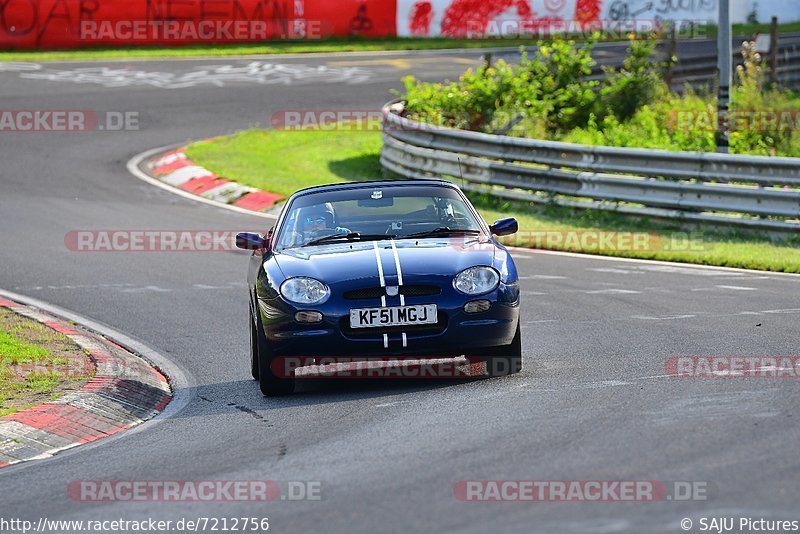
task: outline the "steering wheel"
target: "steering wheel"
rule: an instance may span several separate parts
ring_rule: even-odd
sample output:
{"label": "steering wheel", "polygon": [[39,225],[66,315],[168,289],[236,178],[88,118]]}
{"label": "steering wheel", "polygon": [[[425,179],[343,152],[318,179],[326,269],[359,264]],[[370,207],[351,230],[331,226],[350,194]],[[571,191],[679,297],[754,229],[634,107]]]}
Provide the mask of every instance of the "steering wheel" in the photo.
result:
{"label": "steering wheel", "polygon": [[336,229],[327,228],[323,228],[325,229],[321,229],[314,232],[314,239],[321,237],[325,237],[329,235],[339,234],[338,233]]}

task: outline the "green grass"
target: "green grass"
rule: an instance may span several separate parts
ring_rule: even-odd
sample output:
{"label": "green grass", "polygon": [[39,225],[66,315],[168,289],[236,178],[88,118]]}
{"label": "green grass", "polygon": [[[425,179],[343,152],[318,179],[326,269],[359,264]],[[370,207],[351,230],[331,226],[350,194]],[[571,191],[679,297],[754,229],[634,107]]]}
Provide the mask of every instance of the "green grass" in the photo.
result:
{"label": "green grass", "polygon": [[[750,37],[756,33],[769,34],[771,26],[769,22],[755,24],[747,23],[732,24],[732,34],[736,36],[745,36]],[[778,23],[778,33],[795,33],[800,31],[800,22]],[[709,36],[717,36],[717,26],[713,24],[710,28]]]}
{"label": "green grass", "polygon": [[[309,40],[299,41],[293,40],[227,44],[194,44],[175,46],[91,47],[78,49],[34,50],[0,50],[0,61],[38,61],[177,58],[320,53],[423,50],[533,46],[539,36],[507,38],[495,37],[469,39],[420,38],[398,37],[369,39],[365,38],[330,38],[313,41]],[[769,23],[756,24],[733,24],[733,35],[748,37],[756,33],[769,33]],[[717,29],[715,25],[698,26],[696,37],[715,37]],[[780,32],[800,32],[800,21],[778,25]],[[625,35],[610,35],[607,40],[625,40]],[[570,39],[583,40],[583,35],[568,35]],[[689,38],[688,30],[679,34],[679,38]]]}
{"label": "green grass", "polygon": [[42,324],[15,314],[0,307],[0,417],[25,409],[58,397],[65,388],[74,389],[91,377],[70,366],[69,354],[79,353],[80,349],[70,339]]}
{"label": "green grass", "polygon": [[0,61],[45,61],[68,60],[125,59],[136,58],[176,58],[220,56],[294,54],[337,52],[359,52],[450,49],[461,48],[509,47],[528,46],[535,44],[535,38],[519,38],[507,39],[495,38],[473,39],[413,38],[352,39],[327,39],[315,41],[274,41],[257,43],[208,45],[204,44],[164,47],[107,47],[64,50],[18,51],[8,50],[0,51]]}
{"label": "green grass", "polygon": [[[462,39],[394,37],[378,38],[329,38],[318,40],[298,40],[268,41],[255,43],[211,44],[192,44],[177,46],[89,47],[80,49],[32,50],[0,50],[0,61],[41,61],[170,58],[212,57],[230,56],[320,53],[422,50],[532,46],[538,41],[538,36],[508,38],[494,37]],[[755,24],[734,24],[732,30],[735,36],[749,37],[756,33],[769,33],[770,23]],[[717,30],[716,25],[698,25],[695,37],[715,37]],[[779,24],[779,32],[800,32],[800,22]],[[626,36],[610,34],[606,40],[624,40]],[[584,35],[566,35],[569,39],[584,40]],[[689,38],[687,30],[679,34],[679,38]]]}
{"label": "green grass", "polygon": [[48,351],[44,348],[22,340],[12,333],[0,331],[0,363],[7,364],[17,365],[25,363],[29,363],[46,357],[50,355]]}
{"label": "green grass", "polygon": [[[538,247],[598,254],[776,271],[800,273],[800,238],[790,237],[773,244],[767,236],[727,229],[696,228],[687,230],[670,221],[631,218],[611,212],[572,209],[555,206],[503,201],[480,194],[471,194],[472,201],[489,223],[503,217],[514,216],[519,220],[520,233],[505,242],[522,246],[530,243],[530,232],[570,232],[574,231],[649,232],[657,245],[644,250],[616,250],[577,246],[568,240],[551,247],[545,245]],[[382,174],[378,158],[381,145],[380,131],[318,131],[249,130],[234,135],[189,145],[188,154],[192,160],[224,177],[252,186],[286,195],[305,187],[327,183],[380,178]]]}
{"label": "green grass", "polygon": [[299,189],[321,184],[380,178],[381,168],[376,158],[381,146],[380,134],[376,131],[349,131],[345,133],[339,131],[291,130],[248,130],[234,135],[197,143],[189,146],[187,153],[190,159],[214,171],[221,176],[262,189],[288,196]]}

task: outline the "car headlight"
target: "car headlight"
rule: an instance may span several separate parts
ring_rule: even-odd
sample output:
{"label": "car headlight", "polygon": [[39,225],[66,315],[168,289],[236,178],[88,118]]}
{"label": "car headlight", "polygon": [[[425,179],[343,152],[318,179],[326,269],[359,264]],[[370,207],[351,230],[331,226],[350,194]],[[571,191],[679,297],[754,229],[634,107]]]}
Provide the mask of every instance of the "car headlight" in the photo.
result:
{"label": "car headlight", "polygon": [[323,283],[315,279],[306,277],[295,277],[287,280],[281,285],[280,290],[281,295],[290,302],[305,305],[317,304],[322,302],[328,298],[330,291],[328,287]]}
{"label": "car headlight", "polygon": [[500,279],[499,273],[495,269],[485,266],[476,266],[464,270],[455,277],[453,283],[454,287],[459,291],[468,295],[476,295],[486,293],[492,291],[498,286]]}

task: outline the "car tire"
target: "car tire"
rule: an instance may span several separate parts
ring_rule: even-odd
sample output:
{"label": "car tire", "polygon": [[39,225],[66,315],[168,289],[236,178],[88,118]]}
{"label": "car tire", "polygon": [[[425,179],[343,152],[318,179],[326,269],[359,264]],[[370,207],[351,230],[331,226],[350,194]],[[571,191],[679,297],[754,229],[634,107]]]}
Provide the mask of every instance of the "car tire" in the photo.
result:
{"label": "car tire", "polygon": [[250,313],[248,318],[250,349],[251,371],[251,375],[255,380],[259,380],[259,365],[258,354],[257,333],[253,318],[253,309],[251,303],[250,308]]}
{"label": "car tire", "polygon": [[480,358],[486,363],[486,375],[490,377],[504,376],[517,373],[522,370],[522,358],[521,329],[518,322],[514,338],[510,344],[490,349]]}
{"label": "car tire", "polygon": [[288,377],[282,377],[275,374],[272,366],[276,357],[270,348],[261,322],[260,313],[256,313],[255,335],[256,349],[258,366],[259,384],[262,394],[266,396],[272,396],[289,395],[293,393],[295,388],[295,379],[292,370],[292,375]]}

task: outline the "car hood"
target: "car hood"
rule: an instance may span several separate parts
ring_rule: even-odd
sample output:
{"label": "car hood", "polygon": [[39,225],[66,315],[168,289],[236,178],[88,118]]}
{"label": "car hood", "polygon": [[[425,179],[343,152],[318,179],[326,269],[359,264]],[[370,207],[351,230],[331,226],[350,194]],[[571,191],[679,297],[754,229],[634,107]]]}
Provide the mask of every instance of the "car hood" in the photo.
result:
{"label": "car hood", "polygon": [[[286,278],[301,276],[313,277],[331,286],[370,281],[379,284],[379,273],[375,250],[376,243],[387,284],[397,284],[397,270],[390,240],[329,244],[319,246],[295,248],[277,252],[273,257]],[[415,280],[429,280],[442,276],[450,277],[467,268],[476,265],[495,265],[498,248],[491,240],[480,241],[474,238],[466,239],[460,238],[433,238],[414,240],[395,240],[399,261],[404,283],[411,283]]]}

